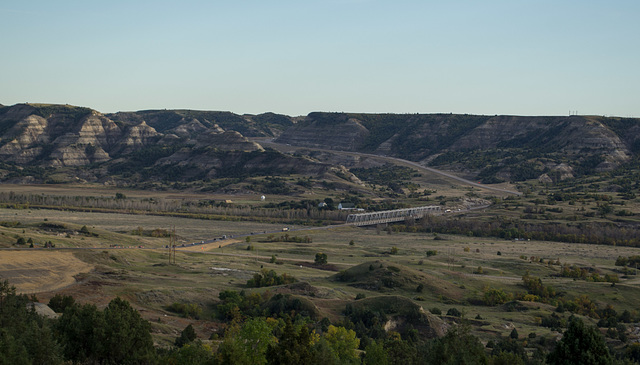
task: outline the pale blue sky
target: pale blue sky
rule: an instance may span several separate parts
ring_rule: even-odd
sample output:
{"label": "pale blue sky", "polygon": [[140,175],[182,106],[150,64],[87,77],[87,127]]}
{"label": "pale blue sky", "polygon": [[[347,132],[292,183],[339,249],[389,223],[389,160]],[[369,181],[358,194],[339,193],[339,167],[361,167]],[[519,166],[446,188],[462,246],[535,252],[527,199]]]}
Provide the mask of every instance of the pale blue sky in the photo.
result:
{"label": "pale blue sky", "polygon": [[93,108],[103,112],[164,108],[227,110],[237,113],[260,113],[269,111],[291,115],[304,115],[313,111],[424,113],[446,112],[478,114],[563,115],[575,110],[581,114],[640,116],[640,0],[422,1],[396,0],[272,0],[183,1],[0,0],[0,103],[7,105],[23,102],[65,103]]}

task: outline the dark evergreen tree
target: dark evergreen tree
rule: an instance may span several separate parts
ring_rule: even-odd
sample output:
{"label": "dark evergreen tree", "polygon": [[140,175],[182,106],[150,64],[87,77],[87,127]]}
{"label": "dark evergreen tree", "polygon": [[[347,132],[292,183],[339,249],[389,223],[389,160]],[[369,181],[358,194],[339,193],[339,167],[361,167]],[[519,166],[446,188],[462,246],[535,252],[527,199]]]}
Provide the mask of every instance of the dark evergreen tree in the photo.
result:
{"label": "dark evergreen tree", "polygon": [[83,305],[74,305],[67,307],[62,315],[58,320],[55,327],[58,334],[58,338],[63,347],[63,352],[66,359],[78,363],[83,363],[97,361],[102,357],[105,350],[103,343],[105,324],[103,314],[95,305],[89,304]]}
{"label": "dark evergreen tree", "polygon": [[140,316],[139,312],[133,308],[128,302],[117,297],[110,302],[104,311],[105,328],[104,347],[107,350],[102,362],[106,364],[133,364],[148,363],[153,361],[155,354],[155,350],[150,332],[150,324]]}
{"label": "dark evergreen tree", "polygon": [[55,312],[58,313],[63,313],[67,307],[73,306],[75,303],[75,299],[71,296],[57,294],[49,300],[48,306]]}
{"label": "dark evergreen tree", "polygon": [[313,354],[311,350],[311,336],[309,330],[305,325],[301,326],[299,330],[296,330],[290,318],[287,318],[282,334],[275,345],[269,345],[267,352],[267,358],[268,364],[306,365],[313,361]]}
{"label": "dark evergreen tree", "polygon": [[428,353],[428,359],[427,363],[432,364],[487,364],[488,360],[484,350],[484,347],[477,337],[470,334],[468,327],[454,327],[448,331],[444,337],[434,340]]}
{"label": "dark evergreen tree", "polygon": [[557,343],[553,351],[548,356],[546,361],[550,364],[555,364],[559,365],[570,364],[593,365],[605,365],[612,364],[613,360],[603,337],[595,327],[588,327],[579,319],[574,317],[571,321],[561,340]]}
{"label": "dark evergreen tree", "polygon": [[54,338],[50,325],[50,320],[38,315],[29,303],[30,301],[26,295],[16,294],[15,288],[6,281],[0,282],[0,364],[62,364],[61,350]]}
{"label": "dark evergreen tree", "polygon": [[188,343],[194,341],[197,337],[196,333],[192,325],[190,323],[181,333],[181,335],[177,338],[176,339],[175,344],[177,347],[181,347]]}

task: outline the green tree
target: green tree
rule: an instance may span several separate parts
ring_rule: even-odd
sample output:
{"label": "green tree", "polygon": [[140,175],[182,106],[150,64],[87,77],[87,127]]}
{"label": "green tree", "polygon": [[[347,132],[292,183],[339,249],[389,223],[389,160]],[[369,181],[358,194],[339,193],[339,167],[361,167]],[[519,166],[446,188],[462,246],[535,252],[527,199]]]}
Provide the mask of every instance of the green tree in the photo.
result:
{"label": "green tree", "polygon": [[363,364],[368,365],[388,365],[389,363],[386,351],[385,351],[383,343],[381,341],[375,342],[377,341],[372,340],[370,344],[365,347],[365,353],[363,359]]}
{"label": "green tree", "polygon": [[269,344],[266,355],[268,364],[306,365],[313,361],[312,345],[312,338],[308,328],[303,325],[297,330],[289,317],[287,318],[282,333],[277,343]]}
{"label": "green tree", "polygon": [[220,362],[225,363],[253,365],[254,364],[267,364],[267,349],[276,343],[276,339],[273,333],[273,329],[266,319],[258,317],[247,320],[241,327],[238,323],[235,323],[226,331],[224,339],[218,351],[217,355]]}
{"label": "green tree", "polygon": [[315,263],[321,265],[327,264],[328,260],[328,258],[326,254],[324,253],[318,252],[320,253],[316,253],[315,258]]}
{"label": "green tree", "polygon": [[98,361],[106,350],[103,345],[103,339],[105,336],[104,329],[105,325],[103,313],[97,309],[95,305],[86,304],[84,305],[72,305],[67,307],[62,315],[56,323],[55,329],[58,334],[59,341],[63,346],[64,358],[77,363],[88,363]]}
{"label": "green tree", "polygon": [[144,320],[136,310],[126,301],[117,297],[108,304],[104,311],[105,329],[105,335],[103,340],[104,348],[109,350],[104,355],[102,361],[107,364],[133,364],[150,362],[154,359],[155,351],[152,338],[150,332],[150,325],[148,321]]}
{"label": "green tree", "polygon": [[493,306],[505,303],[511,299],[511,295],[506,293],[501,289],[499,289],[488,287],[484,291],[484,295],[483,300],[486,305]]}
{"label": "green tree", "polygon": [[330,325],[327,332],[325,333],[324,337],[327,341],[339,359],[341,364],[355,364],[359,362],[359,359],[356,352],[361,341],[356,336],[355,331],[347,329],[343,327],[338,327]]}
{"label": "green tree", "polygon": [[512,361],[513,364],[520,363],[525,363],[528,359],[525,348],[523,347],[522,343],[511,337],[500,340],[497,344],[494,344],[491,354],[494,356],[494,363],[496,360],[496,358],[502,359],[508,363],[507,359],[512,358],[512,356],[500,356],[503,354],[511,354],[520,359],[520,361]]}
{"label": "green tree", "polygon": [[191,324],[189,324],[181,333],[181,334],[177,339],[176,337],[175,345],[178,347],[182,347],[187,344],[193,341],[197,338],[196,332]]}
{"label": "green tree", "polygon": [[6,281],[0,282],[0,364],[62,364],[62,352],[54,337],[49,321],[36,313],[29,305],[30,301],[26,295],[16,294],[15,288]]}
{"label": "green tree", "polygon": [[417,359],[416,358],[417,352],[414,344],[408,342],[402,339],[399,333],[395,332],[391,332],[384,344],[384,349],[386,353],[388,363],[393,364],[415,364]]}
{"label": "green tree", "polygon": [[160,364],[183,365],[212,365],[216,364],[214,357],[214,353],[211,347],[207,344],[203,344],[199,339],[174,350],[167,354],[164,358],[160,359]]}
{"label": "green tree", "polygon": [[247,364],[267,364],[266,353],[269,346],[275,343],[276,339],[273,333],[273,329],[266,320],[265,318],[253,318],[246,321],[242,327],[239,334],[240,344],[240,348],[244,353],[248,361]]}
{"label": "green tree", "polygon": [[10,331],[4,328],[0,328],[0,364],[30,365],[31,363],[29,356],[25,347],[9,333]]}
{"label": "green tree", "polygon": [[67,307],[75,305],[75,301],[73,297],[66,295],[56,294],[49,301],[48,305],[54,312],[59,313],[63,313]]}
{"label": "green tree", "polygon": [[587,327],[579,318],[573,318],[570,323],[562,338],[556,345],[553,351],[547,357],[548,364],[559,364],[605,365],[613,363],[613,359],[602,336],[595,327]]}
{"label": "green tree", "polygon": [[484,347],[477,337],[470,334],[468,327],[452,327],[444,337],[434,340],[428,354],[428,363],[439,364],[487,364],[488,360],[484,350]]}
{"label": "green tree", "polygon": [[313,346],[312,355],[312,360],[311,365],[340,365],[344,364],[340,361],[334,350],[325,337],[321,337]]}

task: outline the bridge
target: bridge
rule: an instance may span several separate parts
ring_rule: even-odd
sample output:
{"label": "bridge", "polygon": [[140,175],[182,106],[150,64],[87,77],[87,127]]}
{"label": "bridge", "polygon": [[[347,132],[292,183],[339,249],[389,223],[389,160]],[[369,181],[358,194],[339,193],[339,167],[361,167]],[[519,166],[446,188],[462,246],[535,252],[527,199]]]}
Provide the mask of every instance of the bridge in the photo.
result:
{"label": "bridge", "polygon": [[422,207],[408,208],[376,212],[368,213],[352,214],[348,215],[346,223],[358,226],[374,225],[395,222],[403,221],[407,218],[419,219],[428,214],[437,214],[441,213],[441,206],[424,206]]}

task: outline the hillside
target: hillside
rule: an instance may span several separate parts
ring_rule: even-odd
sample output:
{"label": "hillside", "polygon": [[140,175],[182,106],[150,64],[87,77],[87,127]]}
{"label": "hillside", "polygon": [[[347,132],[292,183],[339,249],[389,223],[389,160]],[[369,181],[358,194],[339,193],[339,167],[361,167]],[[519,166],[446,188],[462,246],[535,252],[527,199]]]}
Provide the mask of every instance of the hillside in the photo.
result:
{"label": "hillside", "polygon": [[457,115],[453,114],[370,114],[313,112],[303,119],[276,114],[242,115],[222,111],[156,110],[103,114],[91,109],[66,105],[18,104],[0,108],[0,181],[22,183],[87,181],[129,186],[148,187],[158,182],[179,183],[231,178],[302,175],[323,179],[329,174],[345,181],[357,181],[342,165],[339,158],[285,154],[266,148],[246,137],[275,138],[276,142],[287,145],[339,151],[363,152],[402,158],[446,170],[483,183],[515,182],[533,179],[551,183],[615,169],[634,159],[640,150],[640,118],[610,118],[593,116],[545,117]]}
{"label": "hillside", "polygon": [[108,114],[107,117],[117,122],[132,123],[145,122],[159,132],[166,134],[174,134],[181,137],[192,137],[202,132],[210,130],[231,130],[236,131],[247,137],[277,136],[285,129],[293,125],[293,118],[283,115],[268,113],[256,115],[238,115],[230,112],[218,111],[172,110],[148,110],[135,112],[120,112],[113,114]]}
{"label": "hillside", "polygon": [[287,155],[271,150],[266,150],[257,143],[249,141],[242,133],[252,136],[274,136],[293,123],[291,118],[270,113],[240,116],[229,112],[170,111],[147,111],[104,115],[92,109],[65,105],[20,104],[0,108],[0,176],[0,180],[7,182],[28,183],[86,181],[122,185],[159,182],[188,182],[197,180],[275,175],[304,174],[320,176],[331,171],[333,167],[305,158]]}
{"label": "hillside", "polygon": [[505,181],[519,181],[537,178],[549,182],[613,169],[628,161],[640,151],[640,118],[612,118],[589,116],[551,117],[502,116],[485,116],[442,114],[365,114],[343,113],[311,113],[305,120],[286,130],[276,141],[283,143],[300,146],[381,154],[417,161],[444,169],[458,171],[471,178],[477,178],[486,183]]}

